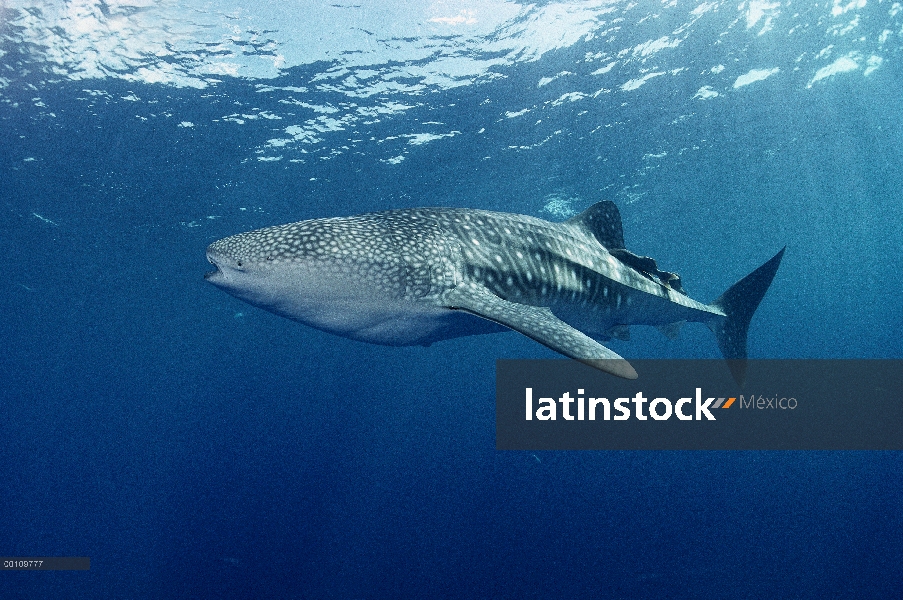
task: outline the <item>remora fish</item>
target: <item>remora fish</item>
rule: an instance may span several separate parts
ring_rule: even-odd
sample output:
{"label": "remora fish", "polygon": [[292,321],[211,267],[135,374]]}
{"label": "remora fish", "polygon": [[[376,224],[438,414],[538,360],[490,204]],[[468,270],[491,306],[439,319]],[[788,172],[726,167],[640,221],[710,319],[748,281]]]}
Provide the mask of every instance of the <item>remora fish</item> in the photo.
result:
{"label": "remora fish", "polygon": [[366,342],[396,346],[429,344],[444,339],[513,329],[560,353],[622,378],[638,377],[631,364],[596,340],[627,339],[630,324],[656,325],[671,338],[685,321],[702,322],[711,328],[736,380],[745,379],[747,331],[752,317],[778,269],[784,249],[707,306],[684,295],[678,275],[659,270],[654,260],[625,250],[620,215],[614,203],[603,200],[567,222],[554,223],[523,215],[457,208],[423,208],[387,211],[348,217],[316,219],[240,233],[211,243],[206,257],[217,268],[204,279],[248,303],[330,333]]}

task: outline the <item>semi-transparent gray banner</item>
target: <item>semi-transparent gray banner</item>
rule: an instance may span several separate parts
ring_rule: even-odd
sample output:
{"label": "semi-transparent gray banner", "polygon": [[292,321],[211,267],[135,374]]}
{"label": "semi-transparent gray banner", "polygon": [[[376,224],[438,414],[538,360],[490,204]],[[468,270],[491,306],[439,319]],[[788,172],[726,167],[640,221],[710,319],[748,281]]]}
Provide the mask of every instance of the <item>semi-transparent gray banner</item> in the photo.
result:
{"label": "semi-transparent gray banner", "polygon": [[0,557],[0,570],[90,570],[90,557]]}
{"label": "semi-transparent gray banner", "polygon": [[496,429],[497,449],[540,450],[598,449],[603,450],[699,449],[726,450],[903,450],[903,360],[749,360],[744,383],[737,384],[724,360],[630,360],[640,377],[634,380],[621,379],[571,360],[498,360],[497,364]]}

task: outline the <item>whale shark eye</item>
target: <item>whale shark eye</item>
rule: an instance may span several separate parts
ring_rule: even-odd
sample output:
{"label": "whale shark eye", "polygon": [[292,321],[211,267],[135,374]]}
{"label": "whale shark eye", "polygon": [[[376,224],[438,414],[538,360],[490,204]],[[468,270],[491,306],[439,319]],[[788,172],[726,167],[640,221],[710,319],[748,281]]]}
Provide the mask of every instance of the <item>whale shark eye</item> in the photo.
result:
{"label": "whale shark eye", "polygon": [[244,264],[240,261],[237,261],[237,265],[238,267],[242,267],[243,265]]}

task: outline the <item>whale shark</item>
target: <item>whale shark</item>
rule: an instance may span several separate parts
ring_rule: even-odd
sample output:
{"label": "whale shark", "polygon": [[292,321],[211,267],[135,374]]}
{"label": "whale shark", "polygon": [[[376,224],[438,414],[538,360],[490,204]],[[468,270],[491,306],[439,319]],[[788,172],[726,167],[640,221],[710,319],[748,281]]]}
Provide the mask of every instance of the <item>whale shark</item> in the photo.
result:
{"label": "whale shark", "polygon": [[631,325],[652,325],[673,339],[685,322],[704,322],[712,331],[735,379],[742,383],[746,372],[747,334],[752,316],[773,280],[786,247],[707,305],[688,297],[678,274],[660,270],[655,260],[625,249],[620,211],[612,201],[602,201],[564,222],[551,222],[526,215],[459,208],[421,208],[392,210],[352,216],[314,219],[236,234],[211,243],[205,254],[216,269],[204,276],[209,283],[248,303],[323,331],[361,341],[392,346],[427,345],[456,337],[515,330],[557,352],[618,377],[633,379],[638,375],[628,361],[602,343],[614,339],[628,339]]}

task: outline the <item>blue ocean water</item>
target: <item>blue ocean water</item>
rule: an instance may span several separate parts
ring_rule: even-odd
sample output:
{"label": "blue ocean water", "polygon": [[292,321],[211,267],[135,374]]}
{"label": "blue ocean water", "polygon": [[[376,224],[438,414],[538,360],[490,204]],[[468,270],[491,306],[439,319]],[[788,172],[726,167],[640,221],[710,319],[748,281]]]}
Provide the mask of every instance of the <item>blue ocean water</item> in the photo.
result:
{"label": "blue ocean water", "polygon": [[[750,355],[765,358],[903,358],[899,263],[903,253],[903,5],[889,0],[809,2],[439,1],[271,2],[107,0],[9,0],[0,7],[0,334],[0,555],[92,557],[90,572],[0,573],[0,596],[20,598],[666,598],[699,597],[888,598],[903,591],[903,460],[898,452],[499,452],[494,449],[494,360],[557,356],[517,333],[457,339],[422,348],[386,348],[330,336],[241,303],[204,282],[205,248],[213,240],[245,230],[303,219],[413,206],[464,206],[563,219],[604,198],[620,205],[628,247],[679,273],[692,296],[708,301],[786,245],[784,263],[751,325]],[[690,324],[676,342],[641,328],[611,347],[627,358],[719,356],[710,331]]]}

